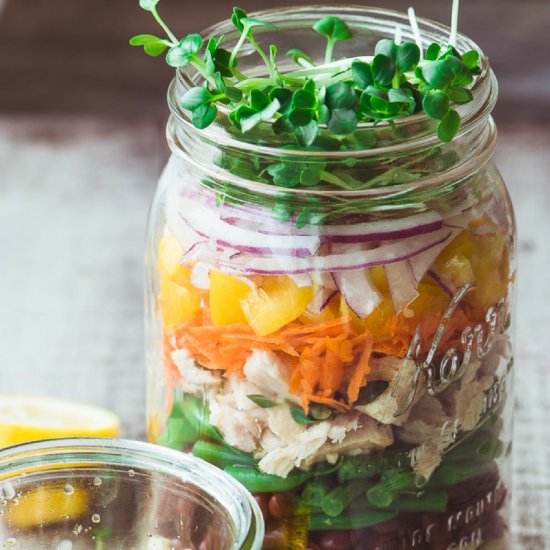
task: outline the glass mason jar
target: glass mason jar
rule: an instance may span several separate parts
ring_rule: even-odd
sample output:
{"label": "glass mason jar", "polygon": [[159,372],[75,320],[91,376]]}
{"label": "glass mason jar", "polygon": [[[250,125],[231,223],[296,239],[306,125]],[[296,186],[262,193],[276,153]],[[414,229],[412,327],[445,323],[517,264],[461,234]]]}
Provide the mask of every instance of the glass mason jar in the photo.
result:
{"label": "glass mason jar", "polygon": [[72,438],[37,442],[0,450],[0,546],[27,550],[114,550],[118,549],[163,550],[181,550],[190,548],[218,550],[259,550],[263,537],[263,523],[258,505],[245,490],[229,476],[199,459],[146,443],[110,439]]}
{"label": "glass mason jar", "polygon": [[[438,141],[433,122],[421,114],[389,124],[362,124],[352,137],[335,138],[323,131],[308,151],[290,144],[288,135],[275,135],[268,121],[244,135],[232,128],[224,115],[206,130],[196,130],[177,100],[201,78],[191,70],[178,72],[169,90],[170,119],[167,134],[172,154],[160,182],[151,211],[147,251],[148,431],[150,440],[197,455],[226,470],[245,485],[259,501],[267,524],[264,548],[357,549],[508,549],[512,401],[509,397],[512,365],[511,326],[515,273],[515,227],[509,195],[492,159],[497,136],[491,113],[497,97],[497,82],[481,49],[467,37],[458,36],[458,51],[478,50],[482,69],[473,86],[474,101],[459,108],[463,128],[449,145]],[[306,7],[262,12],[261,18],[277,25],[280,30],[259,32],[256,38],[263,47],[275,41],[281,53],[293,46],[321,58],[325,42],[310,28],[323,15],[339,15],[350,25],[355,38],[339,45],[338,55],[349,57],[371,51],[380,38],[392,37],[398,24],[406,40],[413,37],[403,13],[367,8]],[[450,29],[426,20],[419,20],[424,43],[447,41]],[[238,37],[227,22],[205,31],[204,36],[224,34],[228,50]],[[238,65],[243,72],[260,72],[257,57],[250,51]]]}

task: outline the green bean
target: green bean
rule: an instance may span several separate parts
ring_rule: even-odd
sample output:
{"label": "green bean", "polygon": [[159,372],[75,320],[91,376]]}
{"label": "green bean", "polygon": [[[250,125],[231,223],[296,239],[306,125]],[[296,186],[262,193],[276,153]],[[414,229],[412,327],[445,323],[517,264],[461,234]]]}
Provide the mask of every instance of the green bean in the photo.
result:
{"label": "green bean", "polygon": [[400,468],[411,463],[407,451],[392,450],[368,455],[360,455],[343,459],[338,470],[338,477],[340,482],[369,477],[382,474],[387,468]]}
{"label": "green bean", "polygon": [[366,495],[366,489],[364,484],[360,483],[342,485],[336,488],[322,498],[321,503],[321,508],[326,515],[332,517],[338,516],[361,494]]}
{"label": "green bean", "polygon": [[243,465],[248,464],[253,466],[255,462],[254,458],[249,454],[228,446],[224,446],[204,441],[197,441],[194,445],[192,451],[193,455],[203,459],[221,468],[240,464]]}
{"label": "green bean", "polygon": [[399,492],[404,491],[412,491],[418,489],[415,474],[408,472],[401,472],[394,468],[390,468],[385,470],[379,482],[372,486],[367,492],[367,498],[369,503],[380,508],[388,508],[395,500]]}
{"label": "green bean", "polygon": [[328,494],[331,489],[331,485],[329,481],[325,479],[314,479],[307,484],[304,489],[302,493],[301,497],[305,502],[309,502],[314,506],[319,506],[322,499]]}
{"label": "green bean", "polygon": [[343,460],[338,471],[338,478],[340,482],[350,481],[355,479],[359,479],[380,474],[383,470],[384,466],[384,462],[379,454],[372,456],[366,455],[362,455],[346,458]]}
{"label": "green bean", "polygon": [[487,432],[477,434],[453,449],[445,456],[445,460],[453,461],[455,462],[477,460],[492,460],[500,455],[503,450],[503,445],[501,441],[494,436],[490,436]]}
{"label": "green bean", "polygon": [[448,502],[448,495],[445,491],[439,490],[441,491],[428,491],[418,497],[410,495],[403,495],[398,498],[395,507],[401,512],[432,512],[437,513],[446,511]]}
{"label": "green bean", "polygon": [[497,470],[496,462],[479,461],[468,463],[449,463],[445,462],[439,466],[433,475],[431,482],[435,484],[440,484],[446,486],[451,486],[462,482],[485,474]]}
{"label": "green bean", "polygon": [[187,444],[196,440],[196,431],[185,418],[169,418],[167,422],[167,436],[170,441],[178,444],[181,449]]}
{"label": "green bean", "polygon": [[285,478],[275,475],[262,473],[254,468],[246,466],[235,466],[226,466],[224,470],[236,479],[250,491],[259,493],[268,492],[284,492],[295,488],[303,484],[316,475],[315,472],[292,472]]}
{"label": "green bean", "polygon": [[186,395],[183,397],[182,408],[182,412],[184,417],[195,431],[194,440],[208,438],[223,443],[223,439],[217,428],[209,424],[209,412],[208,408],[202,399],[197,398],[193,396]]}
{"label": "green bean", "polygon": [[362,506],[349,511],[349,513],[336,517],[332,517],[322,514],[312,514],[310,518],[310,524],[309,526],[312,531],[325,530],[341,530],[362,529],[393,519],[397,514],[397,510],[381,510],[366,506]]}

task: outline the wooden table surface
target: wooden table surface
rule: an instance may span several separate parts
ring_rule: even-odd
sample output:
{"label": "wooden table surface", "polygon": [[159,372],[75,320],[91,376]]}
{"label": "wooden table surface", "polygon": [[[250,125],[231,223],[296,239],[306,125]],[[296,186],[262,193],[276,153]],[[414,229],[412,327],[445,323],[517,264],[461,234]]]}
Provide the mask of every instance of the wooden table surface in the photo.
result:
{"label": "wooden table surface", "polygon": [[[144,394],[145,380],[142,319],[143,244],[147,209],[159,173],[168,154],[163,135],[166,112],[163,93],[171,73],[160,64],[121,44],[130,34],[155,28],[136,7],[137,1],[121,0],[99,10],[92,0],[9,1],[0,23],[0,392],[47,394],[89,402],[112,408],[122,417],[125,437],[144,438]],[[539,550],[550,548],[550,424],[545,416],[550,394],[550,356],[547,351],[550,328],[550,214],[550,75],[548,71],[550,3],[546,1],[485,0],[463,3],[464,26],[492,55],[493,65],[501,71],[502,94],[496,116],[502,130],[496,159],[508,183],[516,208],[519,230],[519,294],[517,308],[516,416],[514,500],[514,549]],[[232,4],[218,0],[208,3],[208,10],[193,9],[190,16],[179,3],[166,0],[161,4],[170,17],[178,17],[181,32],[193,30],[221,16]],[[441,1],[423,0],[418,11],[444,20],[449,7]],[[536,64],[525,63],[517,46],[533,45]],[[243,7],[264,7],[274,1],[242,1]],[[390,7],[402,8],[409,2],[395,1]]]}

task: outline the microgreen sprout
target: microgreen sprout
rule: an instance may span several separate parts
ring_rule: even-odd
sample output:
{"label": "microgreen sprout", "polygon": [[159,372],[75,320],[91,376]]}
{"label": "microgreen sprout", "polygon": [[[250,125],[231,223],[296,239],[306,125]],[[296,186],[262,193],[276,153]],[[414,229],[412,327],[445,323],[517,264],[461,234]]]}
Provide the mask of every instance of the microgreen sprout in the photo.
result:
{"label": "microgreen sprout", "polygon": [[[479,55],[475,50],[459,55],[455,48],[458,13],[458,0],[454,0],[452,30],[447,45],[431,43],[424,54],[421,35],[413,8],[409,8],[409,18],[415,42],[402,41],[402,29],[398,25],[394,39],[387,38],[378,41],[372,56],[338,59],[335,55],[337,42],[352,39],[353,33],[347,23],[337,16],[324,17],[313,26],[314,30],[327,38],[327,45],[323,63],[317,65],[309,54],[294,48],[286,52],[300,68],[293,71],[280,71],[277,65],[277,47],[271,43],[266,51],[255,38],[255,31],[276,33],[277,27],[269,22],[250,17],[241,8],[234,8],[231,19],[240,36],[230,52],[222,47],[224,36],[211,37],[206,42],[200,34],[190,34],[178,40],[158,14],[157,7],[159,0],[140,0],[140,6],[151,13],[168,38],[145,34],[132,37],[130,44],[143,47],[147,55],[158,56],[167,51],[166,58],[167,64],[178,69],[191,64],[204,79],[203,85],[190,89],[181,100],[181,106],[192,112],[192,123],[201,130],[216,121],[220,104],[228,105],[230,123],[242,132],[248,132],[263,122],[271,122],[274,133],[289,133],[300,147],[311,147],[318,139],[320,126],[325,126],[334,136],[350,136],[362,122],[394,121],[422,111],[437,122],[437,134],[442,142],[450,142],[459,131],[461,120],[454,106],[466,103],[474,99],[469,88],[479,70]],[[248,76],[239,71],[239,56],[246,42],[256,51],[266,68],[265,76]]]}

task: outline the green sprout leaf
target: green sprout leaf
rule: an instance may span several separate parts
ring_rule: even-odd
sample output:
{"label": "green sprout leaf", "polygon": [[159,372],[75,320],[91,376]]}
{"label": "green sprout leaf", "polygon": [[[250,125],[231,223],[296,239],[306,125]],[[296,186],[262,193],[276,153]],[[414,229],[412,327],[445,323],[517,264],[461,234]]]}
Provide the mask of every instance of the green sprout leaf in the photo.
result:
{"label": "green sprout leaf", "polygon": [[147,34],[143,34],[132,37],[129,42],[131,46],[143,46],[145,53],[153,57],[156,57],[162,54],[170,44],[168,41],[153,35]]}
{"label": "green sprout leaf", "polygon": [[299,406],[294,406],[296,407],[291,407],[290,412],[293,419],[296,423],[303,425],[312,424],[318,422],[318,421],[310,418],[306,415],[304,410]]}
{"label": "green sprout leaf", "polygon": [[212,96],[207,88],[203,87],[195,87],[191,89],[181,98],[180,103],[182,107],[188,110],[192,111],[205,104],[211,101]]}
{"label": "green sprout leaf", "polygon": [[237,66],[237,62],[234,63],[232,67],[230,67],[230,62],[231,54],[228,50],[221,48],[217,48],[213,55],[213,59],[215,66],[216,70],[224,77],[233,77],[233,71]]}
{"label": "green sprout leaf", "polygon": [[175,68],[185,66],[191,62],[200,50],[203,44],[203,38],[198,34],[190,34],[182,39],[177,46],[170,48],[166,57],[167,64]]}
{"label": "green sprout leaf", "polygon": [[258,112],[266,108],[270,104],[270,100],[268,96],[263,92],[259,90],[252,90],[250,97],[250,107],[254,112]]}
{"label": "green sprout leaf", "polygon": [[397,47],[397,51],[395,61],[398,69],[403,72],[411,71],[417,66],[420,60],[420,51],[417,45],[412,42],[405,42]]}
{"label": "green sprout leaf", "polygon": [[291,104],[293,97],[292,91],[287,88],[275,87],[270,91],[269,96],[270,100],[277,99],[281,106],[279,112],[286,114]]}
{"label": "green sprout leaf", "polygon": [[331,110],[338,109],[354,109],[358,102],[358,97],[353,87],[345,83],[338,83],[328,87],[326,91],[326,103]]}
{"label": "green sprout leaf", "polygon": [[352,33],[348,26],[340,17],[330,16],[322,19],[313,26],[313,29],[319,33],[334,41],[340,40],[344,41],[352,38]]}
{"label": "green sprout leaf", "polygon": [[301,50],[299,49],[293,48],[287,51],[286,56],[291,57],[295,63],[300,64],[300,60],[304,60],[308,65],[314,65],[312,58]]}
{"label": "green sprout leaf", "polygon": [[404,89],[398,88],[400,89],[390,89],[388,92],[388,99],[390,103],[402,103],[406,105],[410,109],[414,109],[415,105],[414,97],[410,89]]}
{"label": "green sprout leaf", "polygon": [[437,128],[437,134],[440,140],[445,143],[449,143],[455,136],[458,132],[460,128],[461,121],[460,116],[455,110],[451,109],[447,114],[440,122]]}
{"label": "green sprout leaf", "polygon": [[[236,121],[240,130],[244,133],[249,131],[262,122],[270,120],[277,112],[280,107],[279,100],[275,99],[257,111],[254,107],[245,108],[247,107],[245,106],[240,107],[237,111]],[[261,103],[258,95],[257,94],[254,104],[257,108]]]}
{"label": "green sprout leaf", "polygon": [[328,129],[337,135],[345,135],[354,132],[358,124],[358,119],[356,114],[353,110],[343,109],[335,109],[331,114],[328,124]]}
{"label": "green sprout leaf", "polygon": [[358,87],[362,90],[366,89],[370,85],[374,84],[374,78],[371,66],[370,64],[362,61],[355,60],[352,64],[352,76],[353,80]]}
{"label": "green sprout leaf", "polygon": [[154,35],[148,34],[140,34],[142,35],[137,35],[131,38],[129,42],[131,46],[141,46],[152,43],[160,42],[164,41],[162,39]]}
{"label": "green sprout leaf", "polygon": [[447,60],[428,61],[422,68],[422,74],[428,84],[434,89],[443,89],[450,85],[454,77],[454,73],[451,67],[447,62]]}
{"label": "green sprout leaf", "polygon": [[199,129],[204,129],[209,126],[213,123],[217,115],[217,109],[214,105],[208,104],[204,104],[193,110],[192,115],[192,119],[193,125]]}
{"label": "green sprout leaf", "polygon": [[426,51],[426,52],[425,56],[426,60],[437,60],[439,56],[441,51],[441,47],[440,45],[436,43],[431,43],[433,44],[430,44]]}
{"label": "green sprout leaf", "polygon": [[376,44],[375,48],[374,55],[383,55],[389,58],[395,62],[398,50],[398,48],[394,40],[390,39],[382,39]]}
{"label": "green sprout leaf", "polygon": [[257,405],[262,408],[271,408],[280,404],[263,396],[263,395],[259,394],[250,394],[246,396],[253,402]]}
{"label": "green sprout leaf", "polygon": [[456,87],[451,87],[446,90],[447,95],[451,101],[459,105],[468,103],[473,100],[473,94],[470,90],[466,88]]}
{"label": "green sprout leaf", "polygon": [[471,70],[477,68],[479,64],[480,58],[479,54],[476,50],[472,50],[465,53],[460,57],[462,61],[467,68]]}
{"label": "green sprout leaf", "polygon": [[423,101],[423,109],[428,116],[437,120],[441,120],[449,113],[450,107],[450,102],[448,96],[442,92],[436,92],[426,96]]}
{"label": "green sprout leaf", "polygon": [[[315,120],[311,120],[307,125],[299,126],[294,129],[294,133],[299,145],[305,148],[311,146],[315,141],[317,137],[319,130],[319,125]],[[303,179],[305,178],[301,178],[302,184],[307,185]]]}
{"label": "green sprout leaf", "polygon": [[372,64],[373,77],[376,83],[380,86],[389,86],[391,83],[395,75],[395,66],[392,60],[384,54],[379,54],[374,57]]}
{"label": "green sprout leaf", "polygon": [[344,41],[349,40],[354,36],[346,23],[341,18],[333,16],[328,16],[317,22],[313,27],[315,31],[323,35],[327,38],[327,47],[325,57],[325,62],[330,62],[333,57],[334,46],[337,41]]}
{"label": "green sprout leaf", "polygon": [[159,0],[139,0],[139,4],[141,8],[147,11],[153,11],[156,7],[159,2]]}
{"label": "green sprout leaf", "polygon": [[242,19],[247,17],[247,13],[245,11],[238,7],[234,7],[231,19],[232,22],[238,31],[243,32],[244,28],[244,23],[243,25]]}

